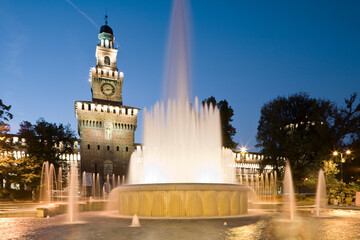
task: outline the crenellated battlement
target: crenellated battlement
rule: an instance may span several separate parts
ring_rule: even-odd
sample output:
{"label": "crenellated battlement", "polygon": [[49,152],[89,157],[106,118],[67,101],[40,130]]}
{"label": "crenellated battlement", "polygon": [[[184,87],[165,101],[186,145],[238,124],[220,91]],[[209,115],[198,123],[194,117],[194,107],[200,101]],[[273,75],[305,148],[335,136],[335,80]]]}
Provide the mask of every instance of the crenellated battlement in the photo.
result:
{"label": "crenellated battlement", "polygon": [[117,70],[113,71],[112,68],[108,67],[103,67],[97,66],[99,67],[91,67],[90,70],[90,81],[92,81],[94,79],[101,78],[99,77],[109,78],[114,81],[118,81],[122,82],[123,81],[124,73],[122,72],[118,72]]}
{"label": "crenellated battlement", "polygon": [[[78,122],[78,126],[84,128],[102,129],[105,128],[105,121],[97,120],[83,120],[79,119]],[[136,131],[137,125],[135,124],[120,122],[112,122],[111,125],[112,129],[115,130]]]}
{"label": "crenellated battlement", "polygon": [[88,102],[76,101],[75,104],[75,111],[76,117],[78,117],[78,113],[81,112],[99,112],[112,114],[119,115],[124,115],[136,118],[137,114],[139,110],[140,109],[126,106],[114,106],[101,104],[97,104],[93,102]]}

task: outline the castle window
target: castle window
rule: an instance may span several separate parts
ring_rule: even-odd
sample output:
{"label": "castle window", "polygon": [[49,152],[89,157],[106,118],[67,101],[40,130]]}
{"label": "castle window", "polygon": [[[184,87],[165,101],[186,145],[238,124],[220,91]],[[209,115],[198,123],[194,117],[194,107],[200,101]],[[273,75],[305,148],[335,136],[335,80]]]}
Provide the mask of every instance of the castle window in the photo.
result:
{"label": "castle window", "polygon": [[108,144],[107,148],[108,152],[110,150],[110,146]]}
{"label": "castle window", "polygon": [[126,147],[126,152],[128,152],[128,147]]}
{"label": "castle window", "polygon": [[105,56],[104,59],[104,64],[106,65],[110,65],[110,58],[107,56]]}
{"label": "castle window", "polygon": [[117,146],[117,151],[119,151],[119,146]]}
{"label": "castle window", "polygon": [[90,149],[90,144],[89,145],[88,143],[87,148]]}
{"label": "castle window", "polygon": [[98,144],[97,149],[100,150],[100,145],[99,146]]}

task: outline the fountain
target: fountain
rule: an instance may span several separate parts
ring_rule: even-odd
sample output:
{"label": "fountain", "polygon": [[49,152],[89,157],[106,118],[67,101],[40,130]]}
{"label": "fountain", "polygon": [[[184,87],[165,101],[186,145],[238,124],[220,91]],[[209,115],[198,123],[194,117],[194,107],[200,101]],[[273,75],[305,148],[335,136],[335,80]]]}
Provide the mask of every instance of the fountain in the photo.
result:
{"label": "fountain", "polygon": [[327,196],[326,192],[326,188],[324,174],[322,169],[320,169],[318,176],[318,181],[316,195],[316,216],[319,217],[320,215],[320,210],[325,208],[326,204]]}
{"label": "fountain", "polygon": [[139,219],[137,215],[134,215],[132,219],[132,225],[131,223],[130,227],[140,227],[141,226],[140,223]]}
{"label": "fountain", "polygon": [[86,199],[86,193],[87,195],[86,190],[86,173],[87,172],[83,171],[82,180],[82,194],[84,199]]}
{"label": "fountain", "polygon": [[120,186],[121,185],[120,176],[121,175],[118,175],[117,180],[117,186]]}
{"label": "fountain", "polygon": [[111,188],[110,183],[110,179],[109,174],[107,174],[106,179],[106,189],[105,187],[106,193],[110,193]]}
{"label": "fountain", "polygon": [[95,173],[93,173],[92,176],[92,198],[95,198],[96,196],[96,186]]}
{"label": "fountain", "polygon": [[78,203],[78,169],[75,163],[71,163],[70,172],[69,170],[68,177],[68,190],[69,188],[68,195],[68,220],[71,224],[72,223],[76,221],[76,215],[78,206],[77,201]]}
{"label": "fountain", "polygon": [[[273,223],[271,228],[271,235],[273,235],[274,239],[310,239],[310,235],[308,229],[309,228],[306,224],[301,217],[295,216],[295,198],[294,187],[291,173],[290,164],[288,161],[285,168],[283,183],[283,197],[285,200],[282,212],[284,214],[278,218],[274,218],[272,221]],[[277,177],[275,174],[274,178],[275,182]]]}
{"label": "fountain", "polygon": [[[116,183],[114,182],[116,182],[115,175],[114,173],[112,176],[112,186],[110,187],[115,188],[116,187]],[[109,192],[110,194],[110,191]]]}
{"label": "fountain", "polygon": [[62,196],[63,198],[62,194],[63,194],[62,190],[63,192],[62,185],[62,180],[63,182],[62,177],[62,169],[63,168],[59,167],[58,174],[58,184],[57,184],[59,192],[60,192],[59,197],[60,201],[62,201]]}
{"label": "fountain", "polygon": [[295,215],[295,196],[294,189],[291,172],[290,165],[288,161],[286,164],[284,178],[283,186],[284,192],[283,190],[284,197],[286,200],[284,206],[284,211],[283,211],[285,215],[288,215],[288,218],[292,221],[294,221]]}
{"label": "fountain", "polygon": [[[174,0],[168,47],[167,71],[165,78],[165,84],[168,89],[166,98],[167,102],[156,103],[150,111],[144,110],[144,143],[145,147],[137,149],[131,156],[127,186],[124,179],[121,186],[116,188],[111,194],[117,194],[119,214],[124,215],[131,215],[154,217],[201,217],[239,215],[247,212],[247,195],[248,187],[234,184],[235,178],[233,154],[231,150],[222,148],[219,110],[210,104],[201,104],[196,97],[192,105],[188,100],[188,42],[188,35],[186,27],[186,10],[183,0]],[[246,177],[247,186],[249,183]]]}
{"label": "fountain", "polygon": [[95,193],[97,198],[100,199],[101,195],[100,186],[100,175],[98,172],[96,175],[96,182],[95,187],[96,193]]}
{"label": "fountain", "polygon": [[47,161],[43,163],[41,175],[40,190],[40,202],[47,203],[47,204],[53,202],[53,190],[57,190],[57,182],[55,170],[54,165],[49,163],[48,161]]}

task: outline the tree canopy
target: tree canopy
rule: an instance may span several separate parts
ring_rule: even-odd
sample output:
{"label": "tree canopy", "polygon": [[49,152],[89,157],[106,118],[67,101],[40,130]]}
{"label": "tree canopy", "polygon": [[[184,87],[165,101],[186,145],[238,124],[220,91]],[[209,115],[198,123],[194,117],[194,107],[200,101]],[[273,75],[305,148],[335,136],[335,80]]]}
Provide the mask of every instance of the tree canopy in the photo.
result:
{"label": "tree canopy", "polygon": [[222,100],[218,102],[216,101],[215,97],[212,96],[202,101],[202,104],[211,104],[218,107],[220,114],[221,123],[222,137],[222,143],[224,147],[235,150],[238,145],[237,143],[233,141],[232,137],[236,134],[236,130],[231,124],[232,120],[233,121],[232,117],[234,116],[234,112],[233,110],[226,100]]}
{"label": "tree canopy", "polygon": [[349,146],[359,137],[359,130],[360,106],[356,104],[357,98],[357,94],[350,95],[350,98],[345,100],[346,106],[339,108],[329,100],[311,98],[307,93],[297,93],[287,97],[279,97],[264,104],[261,110],[261,115],[258,126],[257,138],[257,147],[261,147],[261,151],[264,156],[263,166],[270,164],[278,171],[285,166],[285,160],[289,161],[292,169],[295,183],[299,187],[304,179],[313,169],[318,169],[322,166],[323,161],[330,158],[332,151]]}
{"label": "tree canopy", "polygon": [[[14,162],[14,158],[9,154],[12,150],[12,146],[6,140],[6,135],[10,130],[10,126],[8,122],[13,118],[13,115],[10,113],[11,105],[5,105],[1,99],[0,100],[0,190],[3,186],[3,180],[9,180],[10,173],[12,173],[14,169],[13,169],[15,166]],[[9,186],[10,181],[6,181],[6,187],[10,187]]]}
{"label": "tree canopy", "polygon": [[74,132],[70,129],[70,125],[66,125],[53,123],[50,123],[41,118],[33,124],[27,121],[23,121],[20,125],[19,134],[21,138],[26,138],[26,144],[22,145],[29,157],[33,157],[42,163],[46,161],[53,164],[56,168],[62,163],[61,154],[73,153],[73,145],[75,140],[75,136]]}

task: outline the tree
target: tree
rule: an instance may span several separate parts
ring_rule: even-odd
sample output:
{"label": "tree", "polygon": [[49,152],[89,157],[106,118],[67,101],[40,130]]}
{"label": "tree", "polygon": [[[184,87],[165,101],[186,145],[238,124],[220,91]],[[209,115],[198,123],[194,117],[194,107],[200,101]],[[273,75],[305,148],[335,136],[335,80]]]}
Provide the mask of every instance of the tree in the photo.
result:
{"label": "tree", "polygon": [[41,179],[41,175],[42,163],[37,159],[34,157],[22,157],[20,158],[15,160],[16,166],[16,177],[14,181],[20,184],[20,189],[23,189],[25,185],[28,189],[36,189],[39,185]]}
{"label": "tree", "polygon": [[10,113],[11,105],[5,105],[1,99],[0,100],[0,190],[3,186],[4,180],[6,181],[6,184],[5,188],[10,188],[11,178],[12,174],[11,174],[14,170],[14,159],[11,155],[12,146],[6,140],[6,135],[10,130],[10,126],[8,123],[13,117],[14,116]]}
{"label": "tree", "polygon": [[338,192],[340,188],[340,181],[336,179],[336,175],[340,172],[338,169],[338,164],[336,163],[332,160],[327,160],[323,161],[323,167],[325,178],[326,185],[329,192],[329,193],[334,194]]}
{"label": "tree", "polygon": [[292,169],[295,183],[297,186],[301,186],[306,176],[310,174],[312,169],[318,169],[323,165],[322,161],[330,158],[332,150],[345,146],[348,140],[357,137],[355,133],[359,131],[359,115],[360,109],[359,105],[354,107],[357,98],[357,94],[353,94],[350,98],[345,101],[347,107],[343,108],[339,108],[333,103],[328,100],[311,98],[305,93],[298,93],[287,97],[279,97],[266,103],[262,108],[256,137],[257,143],[265,157],[261,164],[264,166],[268,164],[273,165],[278,172],[285,166],[285,160],[289,161]]}
{"label": "tree", "polygon": [[13,117],[14,116],[10,113],[11,105],[8,105],[8,106],[4,104],[2,100],[0,98],[0,124],[3,125],[5,124],[8,125],[7,123],[4,123],[10,121]]}
{"label": "tree", "polygon": [[23,121],[20,125],[19,136],[26,139],[26,144],[22,146],[26,151],[29,157],[34,157],[42,163],[46,161],[53,164],[56,168],[63,160],[59,157],[63,154],[73,153],[73,145],[75,140],[75,136],[74,132],[70,129],[70,125],[66,125],[60,124],[46,122],[44,119],[40,118],[34,125],[27,121]]}
{"label": "tree", "polygon": [[226,100],[222,100],[218,102],[216,101],[215,97],[211,96],[211,97],[202,101],[202,104],[211,104],[218,107],[220,114],[221,123],[222,135],[222,145],[227,148],[235,150],[238,145],[237,143],[233,141],[233,137],[236,133],[236,129],[230,123],[234,120],[232,118],[234,114],[233,110]]}
{"label": "tree", "polygon": [[27,153],[26,157],[17,160],[18,168],[18,179],[27,184],[27,186],[34,188],[39,185],[42,165],[46,161],[53,164],[57,168],[61,166],[66,167],[66,160],[60,158],[62,154],[69,154],[73,152],[73,146],[75,139],[75,135],[68,125],[59,124],[46,122],[43,118],[38,119],[34,125],[27,121],[23,121],[20,125],[19,133],[20,137],[26,139],[26,143],[19,146],[21,148]]}

